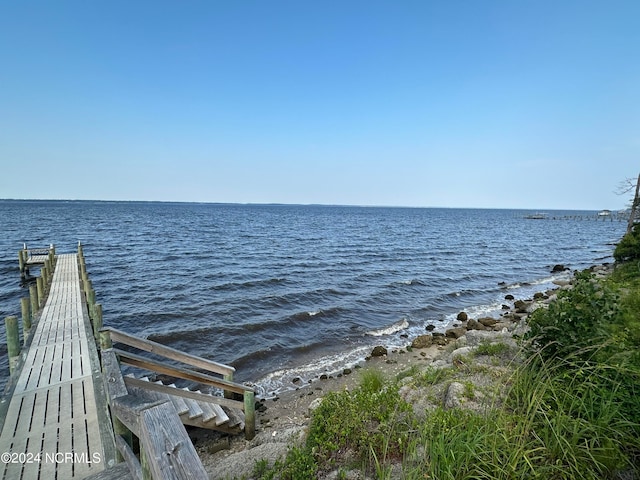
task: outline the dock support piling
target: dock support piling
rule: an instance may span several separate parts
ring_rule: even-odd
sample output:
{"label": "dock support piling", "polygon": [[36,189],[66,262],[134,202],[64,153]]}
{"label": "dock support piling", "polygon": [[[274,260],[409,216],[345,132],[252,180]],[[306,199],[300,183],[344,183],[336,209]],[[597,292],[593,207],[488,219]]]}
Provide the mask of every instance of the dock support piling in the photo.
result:
{"label": "dock support piling", "polygon": [[18,254],[19,262],[19,266],[21,277],[24,278],[26,274],[25,272],[25,268],[26,260],[25,255],[26,251],[24,249],[20,250],[19,250]]}
{"label": "dock support piling", "polygon": [[103,327],[103,323],[102,306],[99,302],[94,305],[94,316],[92,319],[93,326],[94,336],[96,340],[96,344],[99,344],[100,331]]}
{"label": "dock support piling", "polygon": [[43,289],[46,290],[49,284],[49,274],[48,259],[47,259],[41,269],[41,276],[43,280]]}
{"label": "dock support piling", "polygon": [[248,440],[252,440],[255,435],[255,396],[254,392],[250,391],[244,391],[244,402],[245,424],[245,438]]}
{"label": "dock support piling", "polygon": [[87,301],[87,307],[89,315],[90,320],[93,322],[95,318],[95,313],[96,297],[95,292],[96,291],[91,288],[88,292],[86,299]]}
{"label": "dock support piling", "polygon": [[7,343],[7,350],[9,361],[9,365],[10,373],[12,374],[17,364],[20,353],[20,346],[19,333],[18,318],[15,316],[10,316],[5,318],[5,323]]}
{"label": "dock support piling", "polygon": [[107,350],[111,348],[112,348],[112,342],[109,330],[106,330],[102,329],[104,330],[98,332],[99,340],[99,344],[100,350]]}
{"label": "dock support piling", "polygon": [[55,247],[52,243],[50,246],[49,253],[49,258],[51,266],[51,271],[53,274],[53,270],[55,267],[55,259],[56,261],[55,254]]}
{"label": "dock support piling", "polygon": [[27,297],[22,297],[21,300],[21,307],[23,330],[23,342],[26,344],[31,328],[31,322],[30,299]]}
{"label": "dock support piling", "polygon": [[44,297],[44,286],[42,276],[38,276],[36,280],[37,292],[37,296],[38,308],[39,308],[43,305]]}
{"label": "dock support piling", "polygon": [[39,308],[38,301],[37,285],[30,285],[29,288],[30,298],[31,308],[31,312],[32,320]]}

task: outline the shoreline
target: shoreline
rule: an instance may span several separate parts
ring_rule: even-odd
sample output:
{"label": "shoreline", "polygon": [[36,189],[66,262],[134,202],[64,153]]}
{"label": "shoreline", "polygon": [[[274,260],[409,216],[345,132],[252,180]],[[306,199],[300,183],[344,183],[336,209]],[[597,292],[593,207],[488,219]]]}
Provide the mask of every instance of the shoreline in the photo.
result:
{"label": "shoreline", "polygon": [[[456,355],[466,355],[481,343],[509,343],[513,356],[518,349],[514,337],[525,333],[527,316],[532,312],[555,300],[558,291],[571,288],[574,275],[573,271],[570,280],[556,281],[555,288],[537,293],[526,301],[517,302],[489,327],[479,322],[491,323],[488,317],[484,319],[467,318],[459,321],[443,335],[432,336],[428,332],[412,339],[407,338],[407,347],[390,349],[383,356],[370,356],[360,367],[346,367],[341,374],[320,378],[282,393],[272,399],[261,399],[258,403],[258,433],[255,439],[249,442],[212,432],[192,432],[192,440],[211,479],[225,479],[244,476],[249,479],[256,461],[266,460],[271,463],[286,453],[291,444],[301,440],[310,422],[312,405],[329,392],[355,389],[359,384],[362,370],[377,369],[387,378],[397,378],[397,374],[417,368],[422,370],[430,366],[437,368],[451,367]],[[613,267],[609,263],[589,268],[598,276],[607,276]],[[432,337],[432,343],[427,342],[423,348],[419,348],[420,337]],[[433,338],[443,338],[437,343],[433,342]],[[460,318],[465,318],[461,311]]]}
{"label": "shoreline", "polygon": [[[462,322],[455,316],[462,311],[467,313],[470,318],[494,318],[500,322],[516,309],[516,303],[521,300],[526,301],[531,299],[541,288],[548,292],[571,281],[574,272],[562,266],[562,270],[550,271],[548,276],[538,279],[513,283],[501,282],[495,285],[500,291],[500,298],[496,298],[493,302],[467,306],[461,309],[454,309],[443,317],[419,320],[420,326],[404,317],[383,327],[362,334],[363,340],[352,347],[302,359],[298,364],[276,370],[249,384],[257,388],[257,398],[268,400],[286,395],[291,391],[297,391],[311,384],[315,387],[317,382],[324,383],[324,376],[339,377],[345,369],[354,371],[361,368],[366,368],[371,351],[377,345],[381,345],[390,350],[404,350],[407,345],[411,345],[413,339],[418,336],[431,333],[444,333],[448,330],[459,326]],[[390,331],[389,334],[379,332]]]}

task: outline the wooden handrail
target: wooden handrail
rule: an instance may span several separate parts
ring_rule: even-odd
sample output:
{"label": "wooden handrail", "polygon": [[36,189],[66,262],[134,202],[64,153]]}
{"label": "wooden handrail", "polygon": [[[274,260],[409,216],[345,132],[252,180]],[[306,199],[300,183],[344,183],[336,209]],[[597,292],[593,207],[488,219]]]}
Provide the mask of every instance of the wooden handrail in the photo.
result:
{"label": "wooden handrail", "polygon": [[212,403],[219,405],[244,410],[244,404],[242,402],[208,394],[178,388],[143,380],[133,377],[127,377],[123,377],[126,385],[127,385],[178,397],[187,398],[198,401]]}
{"label": "wooden handrail", "polygon": [[243,394],[246,392],[254,392],[254,388],[233,382],[184,368],[172,366],[151,360],[140,355],[114,348],[113,351],[117,354],[120,359],[121,363],[159,373],[212,386],[236,393]]}
{"label": "wooden handrail", "polygon": [[100,332],[109,332],[112,342],[122,343],[135,348],[162,356],[169,359],[178,361],[182,363],[226,376],[230,379],[235,371],[234,367],[226,365],[189,354],[147,339],[142,339],[131,335],[114,328],[108,327],[100,330]]}
{"label": "wooden handrail", "polygon": [[47,246],[43,248],[35,248],[27,249],[28,255],[28,257],[37,256],[44,256],[49,255],[50,250]]}

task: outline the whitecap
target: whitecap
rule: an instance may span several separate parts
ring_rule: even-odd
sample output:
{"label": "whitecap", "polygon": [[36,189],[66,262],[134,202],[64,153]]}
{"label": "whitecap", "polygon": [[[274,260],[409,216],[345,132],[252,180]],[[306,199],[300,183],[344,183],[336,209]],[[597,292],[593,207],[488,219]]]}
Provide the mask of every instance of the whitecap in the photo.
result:
{"label": "whitecap", "polygon": [[373,330],[365,333],[367,334],[365,335],[378,337],[393,334],[408,328],[409,324],[405,317],[399,321],[389,326],[377,330]]}

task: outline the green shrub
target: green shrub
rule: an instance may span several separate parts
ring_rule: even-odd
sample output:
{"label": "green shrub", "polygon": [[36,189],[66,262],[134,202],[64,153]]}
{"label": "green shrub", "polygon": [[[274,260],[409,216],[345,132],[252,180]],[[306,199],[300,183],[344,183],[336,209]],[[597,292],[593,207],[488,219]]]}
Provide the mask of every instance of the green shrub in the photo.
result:
{"label": "green shrub", "polygon": [[379,388],[372,388],[370,382],[351,392],[332,392],[326,395],[314,414],[311,422],[307,444],[321,462],[334,458],[347,450],[364,460],[373,452],[380,458],[385,455],[400,455],[402,444],[406,435],[401,426],[410,420],[407,415],[411,408],[399,395],[397,385],[387,384]]}
{"label": "green shrub", "polygon": [[631,232],[625,234],[614,250],[614,259],[618,262],[636,260],[640,259],[640,227],[637,225],[632,228]]}
{"label": "green shrub", "polygon": [[318,465],[313,455],[305,448],[294,446],[289,451],[286,458],[282,463],[278,463],[275,467],[279,474],[278,478],[282,480],[291,480],[310,479],[315,478],[318,469]]}
{"label": "green shrub", "polygon": [[[619,321],[620,314],[619,299],[617,292],[604,283],[595,281],[593,274],[588,271],[584,271],[576,274],[573,289],[560,292],[556,301],[551,303],[548,308],[535,310],[529,319],[529,325],[531,329],[524,337],[525,341],[530,341],[531,353],[539,351],[544,358],[573,354],[578,351],[593,345],[599,345],[606,337],[610,325]],[[584,351],[584,356],[589,356],[594,353],[588,349]]]}

